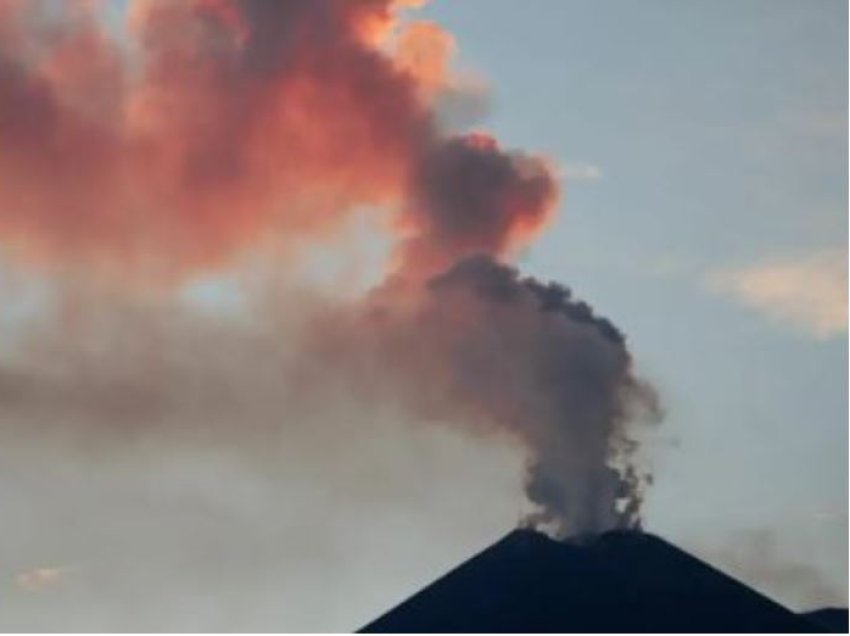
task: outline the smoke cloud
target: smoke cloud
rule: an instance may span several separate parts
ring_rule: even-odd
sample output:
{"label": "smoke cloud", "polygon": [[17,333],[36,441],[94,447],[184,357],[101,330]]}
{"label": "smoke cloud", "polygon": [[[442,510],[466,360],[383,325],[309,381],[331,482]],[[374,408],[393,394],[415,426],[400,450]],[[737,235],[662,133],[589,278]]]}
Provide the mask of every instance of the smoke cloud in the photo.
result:
{"label": "smoke cloud", "polygon": [[424,419],[450,423],[507,437],[527,448],[526,491],[529,500],[539,508],[526,522],[548,528],[561,537],[638,526],[642,478],[627,462],[633,447],[626,427],[630,422],[655,420],[659,410],[654,390],[635,376],[622,334],[609,321],[596,315],[587,304],[573,299],[569,290],[557,284],[542,284],[483,254],[462,260],[446,272],[430,279],[423,288],[397,279],[372,294],[358,311],[331,317],[329,324],[315,323],[305,356],[356,379],[359,395],[373,394],[375,378],[390,375],[379,386],[393,385],[393,392]]}
{"label": "smoke cloud", "polygon": [[[341,441],[308,425],[319,405],[339,401],[350,410],[388,403],[400,419],[435,423],[520,444],[526,453],[525,490],[533,508],[526,521],[565,536],[639,525],[643,475],[635,466],[629,425],[658,418],[654,390],[636,376],[623,333],[563,287],[522,277],[508,262],[540,232],[553,213],[560,193],[551,164],[545,158],[502,148],[488,133],[447,130],[437,108],[464,83],[450,72],[451,38],[435,25],[403,19],[405,2],[386,0],[140,0],[131,5],[123,44],[104,25],[97,3],[34,2],[3,2],[0,23],[0,239],[8,259],[63,286],[51,320],[0,375],[0,406],[31,428],[15,437],[73,428],[73,438],[127,446],[162,426],[193,431],[202,414],[228,412],[226,435],[268,441],[317,437],[310,447],[329,448]],[[392,237],[393,249],[381,279],[366,296],[352,302],[295,293],[286,285],[251,296],[252,316],[275,310],[253,326],[265,334],[256,341],[241,331],[186,348],[196,329],[178,324],[168,300],[188,280],[236,266],[245,255],[270,254],[287,278],[296,274],[309,247],[327,239],[364,210]],[[143,306],[152,299],[157,312],[133,311],[104,329],[88,305]],[[261,433],[237,425],[259,402],[264,404]],[[260,374],[242,359],[251,356],[268,367]],[[76,349],[81,342],[94,343],[84,356]],[[271,397],[297,396],[283,406]]]}
{"label": "smoke cloud", "polygon": [[556,187],[542,160],[504,154],[488,136],[446,137],[439,131],[427,100],[452,83],[444,65],[449,43],[438,27],[415,22],[400,33],[395,53],[389,41],[397,2],[206,0],[178,3],[149,0],[133,3],[129,26],[133,47],[120,46],[101,28],[89,4],[60,5],[40,1],[6,4],[0,58],[0,187],[0,231],[21,256],[62,266],[69,259],[80,260],[120,274],[169,279],[202,268],[221,265],[241,250],[256,249],[270,233],[292,246],[331,231],[359,206],[372,205],[396,210],[396,225],[410,228],[422,254],[436,268],[469,249],[504,250],[540,226],[554,202]]}

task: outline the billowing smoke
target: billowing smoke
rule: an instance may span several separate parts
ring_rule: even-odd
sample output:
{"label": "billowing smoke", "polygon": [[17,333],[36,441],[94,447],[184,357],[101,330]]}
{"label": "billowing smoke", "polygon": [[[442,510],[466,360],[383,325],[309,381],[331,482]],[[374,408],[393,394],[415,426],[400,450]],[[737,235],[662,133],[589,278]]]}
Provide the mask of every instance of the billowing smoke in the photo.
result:
{"label": "billowing smoke", "polygon": [[123,44],[104,25],[99,4],[26,1],[0,4],[0,238],[10,256],[49,275],[72,268],[81,277],[105,280],[111,294],[155,289],[162,295],[201,272],[217,272],[249,253],[278,253],[283,267],[298,270],[301,253],[366,209],[386,225],[396,244],[384,279],[361,301],[323,305],[303,328],[286,333],[297,340],[280,383],[306,387],[332,401],[333,386],[352,386],[363,403],[391,396],[419,418],[516,440],[527,452],[526,491],[534,509],[527,520],[564,536],[638,525],[642,476],[629,460],[634,447],[628,423],[658,414],[654,392],[635,376],[622,333],[563,287],[523,278],[507,262],[540,231],[554,210],[559,189],[546,159],[503,149],[487,133],[446,131],[434,109],[442,94],[457,94],[464,84],[447,69],[452,39],[435,25],[399,20],[405,2],[384,0],[140,0],[131,5]]}
{"label": "billowing smoke", "polygon": [[655,419],[659,410],[653,389],[634,376],[621,332],[562,286],[520,277],[517,271],[484,254],[463,259],[419,289],[397,280],[372,295],[360,310],[316,326],[316,343],[308,354],[359,380],[358,393],[369,396],[375,376],[385,377],[421,417],[510,437],[527,448],[526,494],[537,509],[526,522],[550,529],[559,536],[578,535],[638,525],[642,478],[627,462],[634,443],[629,439],[627,424],[637,419]]}
{"label": "billowing smoke", "polygon": [[540,159],[516,153],[510,154],[501,151],[493,139],[480,133],[448,139],[431,149],[423,156],[414,173],[412,216],[418,232],[403,247],[407,265],[416,268],[426,267],[428,271],[439,272],[463,257],[478,253],[501,255],[526,242],[541,228],[552,208],[557,194],[555,183],[547,165]]}

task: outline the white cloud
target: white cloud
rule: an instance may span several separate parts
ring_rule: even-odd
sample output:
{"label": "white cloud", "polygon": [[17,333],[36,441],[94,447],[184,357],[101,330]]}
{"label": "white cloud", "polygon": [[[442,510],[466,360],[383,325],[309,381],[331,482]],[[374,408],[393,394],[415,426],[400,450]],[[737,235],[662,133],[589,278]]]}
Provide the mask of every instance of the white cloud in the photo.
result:
{"label": "white cloud", "polygon": [[586,163],[569,163],[562,166],[560,170],[560,176],[567,181],[595,181],[601,179],[603,175],[602,169],[597,165]]}
{"label": "white cloud", "polygon": [[705,280],[710,290],[732,296],[747,306],[763,312],[779,322],[797,327],[817,338],[824,339],[847,331],[848,313],[848,291],[847,252],[843,249],[828,249],[799,258],[775,260],[741,268],[709,272]]}

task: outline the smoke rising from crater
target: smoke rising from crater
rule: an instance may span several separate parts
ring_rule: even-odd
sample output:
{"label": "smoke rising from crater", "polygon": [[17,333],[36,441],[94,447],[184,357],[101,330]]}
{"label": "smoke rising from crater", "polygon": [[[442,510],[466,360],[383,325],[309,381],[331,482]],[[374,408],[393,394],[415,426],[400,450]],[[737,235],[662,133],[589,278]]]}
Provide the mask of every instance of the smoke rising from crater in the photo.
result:
{"label": "smoke rising from crater", "polygon": [[582,535],[608,529],[638,527],[643,476],[628,463],[634,446],[627,425],[635,420],[652,421],[660,414],[655,391],[634,375],[622,334],[609,321],[596,315],[588,305],[572,298],[569,290],[557,284],[542,284],[483,254],[462,260],[447,271],[429,280],[424,288],[397,280],[374,292],[356,312],[348,312],[316,325],[307,358],[324,360],[327,367],[341,370],[356,381],[356,392],[367,397],[375,390],[374,379],[381,376],[420,418],[462,426],[474,432],[494,433],[521,444],[527,451],[525,490],[536,511],[528,516],[527,523],[552,530],[558,536]]}
{"label": "smoke rising from crater", "polygon": [[[436,25],[400,20],[403,2],[387,0],[141,0],[131,4],[123,45],[104,28],[96,3],[6,2],[0,26],[0,238],[12,258],[49,276],[72,267],[79,276],[109,280],[109,294],[130,294],[152,287],[163,295],[199,273],[219,272],[247,253],[273,251],[297,270],[301,251],[343,226],[355,214],[369,209],[393,235],[394,249],[385,280],[359,302],[324,305],[298,330],[287,330],[294,363],[279,375],[281,383],[307,387],[332,401],[334,386],[354,385],[361,401],[394,399],[426,421],[507,437],[527,452],[526,492],[535,509],[528,519],[564,535],[638,525],[641,479],[630,461],[629,422],[658,413],[653,390],[635,376],[622,333],[563,287],[523,278],[506,263],[541,231],[558,201],[558,184],[546,158],[504,149],[487,133],[444,130],[434,109],[442,90],[458,90],[447,64],[453,43]],[[59,394],[74,395],[73,383]]]}

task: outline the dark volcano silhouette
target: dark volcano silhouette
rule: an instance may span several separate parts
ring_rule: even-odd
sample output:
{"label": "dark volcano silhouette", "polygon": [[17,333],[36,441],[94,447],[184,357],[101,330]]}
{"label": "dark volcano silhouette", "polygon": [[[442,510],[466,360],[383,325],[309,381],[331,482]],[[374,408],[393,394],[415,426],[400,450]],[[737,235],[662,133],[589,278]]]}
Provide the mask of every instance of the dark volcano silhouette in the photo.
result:
{"label": "dark volcano silhouette", "polygon": [[829,632],[834,633],[848,633],[849,624],[848,619],[848,610],[844,608],[825,608],[809,612],[802,614],[805,618],[819,625]]}
{"label": "dark volcano silhouette", "polygon": [[363,628],[361,632],[464,632],[469,633],[492,632],[821,632],[830,630],[824,623],[804,618],[657,537],[639,532],[609,532],[579,544],[558,542],[531,530],[516,530]]}

